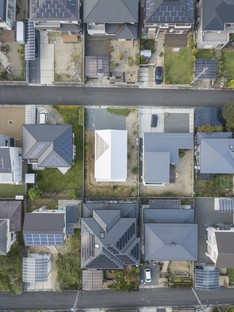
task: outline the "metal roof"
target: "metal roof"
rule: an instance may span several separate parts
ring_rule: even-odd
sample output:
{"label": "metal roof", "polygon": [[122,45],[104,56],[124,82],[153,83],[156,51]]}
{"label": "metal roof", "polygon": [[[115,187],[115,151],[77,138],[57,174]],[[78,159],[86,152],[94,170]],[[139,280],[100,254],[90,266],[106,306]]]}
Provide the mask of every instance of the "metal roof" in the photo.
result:
{"label": "metal roof", "polygon": [[124,23],[122,24],[106,24],[105,26],[105,30],[107,34],[114,34],[116,40],[122,39],[133,40],[134,40],[138,38],[138,24],[132,24]]}
{"label": "metal roof", "polygon": [[195,128],[197,128],[204,125],[210,125],[212,126],[219,125],[223,126],[222,109],[218,108],[196,108],[194,114],[194,124]]}
{"label": "metal roof", "polygon": [[9,147],[0,147],[0,173],[10,173],[12,171],[11,168],[11,164],[10,151]]}
{"label": "metal roof", "polygon": [[22,215],[22,206],[21,201],[0,201],[0,219],[9,219],[10,221],[10,231],[12,232],[16,232],[21,231],[22,227],[22,219],[21,221]]}
{"label": "metal roof", "polygon": [[216,259],[215,267],[220,268],[234,268],[234,231],[227,230],[223,230],[221,231],[216,231],[215,233],[218,252],[217,261]]}
{"label": "metal roof", "polygon": [[22,275],[23,282],[29,283],[46,282],[48,281],[48,277],[51,270],[51,255],[49,254],[30,254],[26,257],[23,257],[23,277]]}
{"label": "metal roof", "polygon": [[147,208],[143,210],[143,213],[144,223],[193,223],[194,221],[194,209],[181,209],[183,208],[178,209],[174,208],[170,209],[161,208],[163,209],[153,209],[151,208],[147,209]]}
{"label": "metal roof", "polygon": [[210,291],[219,290],[219,270],[212,267],[209,267],[203,266],[201,270],[201,268],[196,268],[195,271],[195,289],[197,290]]}
{"label": "metal roof", "polygon": [[197,261],[198,237],[198,229],[197,224],[165,224],[146,223],[145,226],[145,261],[188,261],[186,260]]}
{"label": "metal roof", "polygon": [[214,201],[215,210],[217,210],[221,212],[234,212],[234,197],[230,198],[215,198]]}
{"label": "metal roof", "polygon": [[[200,74],[199,79],[201,80],[206,79],[210,79],[215,80],[216,78],[217,72],[217,68],[218,64],[217,61],[209,59],[199,59],[195,61],[195,77],[199,76]],[[203,71],[205,72],[201,75],[200,76],[201,72]]]}
{"label": "metal roof", "polygon": [[92,78],[104,77],[109,76],[109,56],[85,56],[85,76]]}
{"label": "metal roof", "polygon": [[174,199],[170,200],[166,199],[159,200],[155,199],[153,200],[149,200],[149,208],[169,209],[176,208],[180,208],[181,206],[181,199]]}
{"label": "metal roof", "polygon": [[145,7],[145,14],[146,24],[159,24],[164,23],[168,24],[172,23],[181,24],[194,24],[195,20],[195,1],[193,0],[146,0]]}
{"label": "metal roof", "polygon": [[91,291],[98,290],[102,290],[103,288],[103,271],[101,270],[82,270],[82,290]]}
{"label": "metal roof", "polygon": [[23,231],[25,234],[28,233],[35,233],[58,234],[63,233],[64,225],[64,213],[56,213],[50,212],[52,213],[44,212],[36,212],[32,213],[26,213],[24,218],[24,222]]}
{"label": "metal roof", "polygon": [[162,183],[169,183],[170,181],[170,153],[168,152],[145,152],[144,157],[144,179],[145,183],[149,184]]}

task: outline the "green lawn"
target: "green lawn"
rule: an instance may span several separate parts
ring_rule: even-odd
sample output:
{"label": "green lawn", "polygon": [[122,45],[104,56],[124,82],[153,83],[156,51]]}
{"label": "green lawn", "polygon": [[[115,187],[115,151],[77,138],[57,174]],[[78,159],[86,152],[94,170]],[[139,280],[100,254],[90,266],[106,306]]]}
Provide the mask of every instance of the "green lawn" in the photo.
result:
{"label": "green lawn", "polygon": [[17,243],[11,247],[11,249],[9,253],[5,256],[0,256],[0,292],[11,292],[15,294],[18,294],[22,293],[22,259],[24,248],[22,235],[18,234]]}
{"label": "green lawn", "polygon": [[58,279],[61,289],[74,289],[76,290],[81,289],[82,285],[82,271],[80,267],[81,266],[80,259],[80,230],[76,230],[74,235],[70,238],[69,239],[67,243],[67,252],[63,254],[58,254],[57,264],[58,274]]}
{"label": "green lawn", "polygon": [[223,72],[224,76],[228,78],[230,80],[234,80],[234,50],[224,50],[222,51],[223,65]]}
{"label": "green lawn", "polygon": [[127,116],[133,111],[132,109],[124,108],[107,108],[107,111],[112,114],[120,115],[128,117]]}
{"label": "green lawn", "polygon": [[193,57],[191,45],[191,41],[189,38],[190,43],[189,47],[185,48],[181,48],[178,52],[172,50],[174,49],[170,48],[165,48],[164,61],[165,79],[165,83],[168,84],[190,84],[193,79]]}
{"label": "green lawn", "polygon": [[214,59],[214,57],[213,50],[207,49],[199,49],[196,54],[196,59]]}
{"label": "green lawn", "polygon": [[233,268],[229,268],[228,270],[227,268],[227,272],[229,276],[230,283],[233,284],[234,284],[234,269]]}
{"label": "green lawn", "polygon": [[76,154],[76,158],[74,166],[64,175],[57,169],[47,169],[43,171],[38,171],[38,184],[39,188],[43,191],[44,195],[58,193],[62,194],[70,198],[82,197],[82,186],[83,172],[83,108],[75,106],[57,106],[55,107],[64,118],[65,123],[72,124],[75,136]]}
{"label": "green lawn", "polygon": [[0,198],[15,198],[16,195],[24,195],[25,193],[25,186],[23,185],[15,185],[5,184],[1,184],[0,187]]}

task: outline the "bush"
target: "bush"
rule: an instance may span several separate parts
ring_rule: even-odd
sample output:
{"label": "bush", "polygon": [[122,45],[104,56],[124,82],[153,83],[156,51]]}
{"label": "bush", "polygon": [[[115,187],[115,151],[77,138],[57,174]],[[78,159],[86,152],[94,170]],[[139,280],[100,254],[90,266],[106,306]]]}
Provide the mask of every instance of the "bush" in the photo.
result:
{"label": "bush", "polygon": [[139,273],[139,268],[138,268],[134,266],[128,266],[122,271],[114,271],[113,269],[112,273],[115,283],[113,284],[113,288],[117,289],[115,290],[128,291],[137,290],[139,285],[140,280]]}
{"label": "bush", "polygon": [[212,126],[207,124],[208,125],[205,125],[198,127],[197,131],[200,132],[210,133],[215,132],[223,132],[223,127],[219,125]]}
{"label": "bush", "polygon": [[222,112],[223,118],[224,118],[226,122],[227,128],[234,129],[234,104],[227,104],[223,107]]}
{"label": "bush", "polygon": [[155,43],[154,39],[141,39],[140,48],[140,50],[151,50],[152,53],[154,53],[156,49],[155,48]]}
{"label": "bush", "polygon": [[35,187],[31,187],[28,191],[28,195],[31,200],[41,199],[39,198],[41,198],[43,193],[38,187],[39,186],[33,186]]}

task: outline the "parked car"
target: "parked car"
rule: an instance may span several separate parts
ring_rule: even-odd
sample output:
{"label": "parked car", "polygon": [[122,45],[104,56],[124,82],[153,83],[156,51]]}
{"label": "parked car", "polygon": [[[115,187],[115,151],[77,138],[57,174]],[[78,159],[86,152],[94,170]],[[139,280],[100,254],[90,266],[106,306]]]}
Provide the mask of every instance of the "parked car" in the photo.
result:
{"label": "parked car", "polygon": [[43,111],[44,112],[40,112],[39,119],[39,124],[46,124],[47,120],[47,113]]}
{"label": "parked car", "polygon": [[158,115],[154,114],[152,114],[151,117],[151,127],[157,127],[158,119]]}
{"label": "parked car", "polygon": [[161,84],[163,80],[163,67],[159,66],[158,65],[155,69],[155,83],[157,84]]}
{"label": "parked car", "polygon": [[145,268],[144,272],[145,274],[145,282],[147,283],[151,282],[151,269],[149,268]]}

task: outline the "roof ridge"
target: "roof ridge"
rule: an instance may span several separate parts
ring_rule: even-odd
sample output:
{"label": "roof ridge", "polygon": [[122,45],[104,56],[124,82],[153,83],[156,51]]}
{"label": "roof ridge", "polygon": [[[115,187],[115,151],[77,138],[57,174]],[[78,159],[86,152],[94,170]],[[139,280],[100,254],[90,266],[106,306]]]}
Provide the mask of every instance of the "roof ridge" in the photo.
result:
{"label": "roof ridge", "polygon": [[123,4],[128,10],[131,14],[134,19],[136,18],[129,9],[125,2],[127,0],[121,0],[121,1]]}

